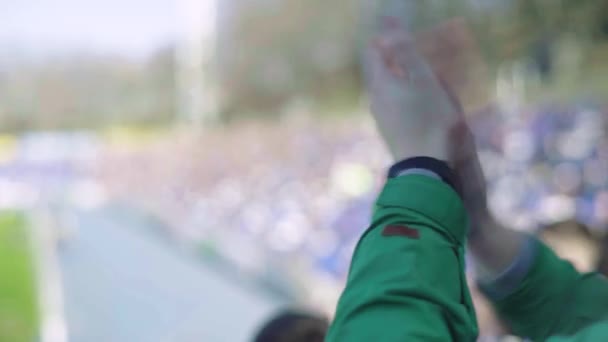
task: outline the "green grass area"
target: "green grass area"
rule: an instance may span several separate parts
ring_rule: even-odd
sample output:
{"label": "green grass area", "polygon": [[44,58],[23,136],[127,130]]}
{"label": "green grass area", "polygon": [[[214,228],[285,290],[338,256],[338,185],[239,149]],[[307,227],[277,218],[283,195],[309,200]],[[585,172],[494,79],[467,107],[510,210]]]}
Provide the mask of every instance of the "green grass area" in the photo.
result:
{"label": "green grass area", "polygon": [[38,318],[33,263],[27,239],[26,222],[24,215],[14,212],[0,212],[0,342],[31,342],[36,339],[38,323]]}

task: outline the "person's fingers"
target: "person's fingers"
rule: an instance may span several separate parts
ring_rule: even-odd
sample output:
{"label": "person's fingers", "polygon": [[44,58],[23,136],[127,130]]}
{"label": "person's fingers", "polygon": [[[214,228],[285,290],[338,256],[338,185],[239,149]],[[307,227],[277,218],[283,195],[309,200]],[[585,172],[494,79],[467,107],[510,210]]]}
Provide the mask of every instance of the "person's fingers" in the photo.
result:
{"label": "person's fingers", "polygon": [[377,48],[382,58],[384,64],[387,69],[396,76],[402,78],[406,78],[406,70],[404,66],[400,61],[398,55],[398,49],[397,51],[393,45],[392,47],[390,42],[386,39],[380,39],[377,44]]}
{"label": "person's fingers", "polygon": [[385,86],[390,74],[387,69],[386,64],[385,57],[382,55],[378,41],[374,41],[370,43],[365,52],[364,59],[364,69],[366,76],[366,85],[370,94],[377,94],[383,86]]}
{"label": "person's fingers", "polygon": [[386,99],[394,97],[399,97],[406,90],[407,80],[403,74],[404,70],[395,70],[402,67],[395,65],[396,62],[390,52],[385,50],[387,47],[386,43],[380,39],[375,39],[369,46],[365,53],[364,66],[366,77],[367,88],[373,98],[380,99]]}
{"label": "person's fingers", "polygon": [[404,25],[399,18],[390,16],[384,16],[380,18],[380,28],[377,33],[376,42],[385,63],[389,70],[399,77],[406,77],[407,71],[408,53],[412,52],[414,48],[414,41],[412,37],[407,31]]}

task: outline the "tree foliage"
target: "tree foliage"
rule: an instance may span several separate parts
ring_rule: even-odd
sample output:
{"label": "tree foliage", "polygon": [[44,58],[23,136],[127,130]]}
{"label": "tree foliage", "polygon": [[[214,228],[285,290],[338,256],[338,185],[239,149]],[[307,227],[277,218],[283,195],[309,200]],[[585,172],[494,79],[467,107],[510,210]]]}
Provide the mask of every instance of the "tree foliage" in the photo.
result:
{"label": "tree foliage", "polygon": [[[360,33],[361,18],[370,14],[362,11],[361,2],[356,0],[314,1],[283,0],[274,3],[276,7],[266,7],[258,11],[252,9],[244,12],[233,25],[231,32],[222,38],[220,65],[221,86],[224,91],[227,111],[239,112],[254,108],[271,113],[276,111],[276,107],[296,96],[311,97],[322,103],[334,97],[338,88],[347,89],[356,95],[360,87],[358,75],[357,46]],[[566,33],[593,44],[604,41],[608,33],[608,0],[515,0],[506,2],[486,1],[484,6],[478,6],[482,1],[453,0],[409,2],[409,17],[414,31],[427,29],[451,17],[464,17],[473,29],[489,65],[496,66],[503,62],[529,56],[535,57],[546,44],[547,50]]]}
{"label": "tree foliage", "polygon": [[0,73],[0,118],[2,122],[1,131],[32,129],[85,128],[117,124],[150,123],[161,123],[171,121],[174,110],[174,96],[172,51],[164,50],[143,63],[120,58],[112,58],[96,56],[75,56],[57,57],[34,62],[17,63],[10,66],[5,66]]}
{"label": "tree foliage", "polygon": [[[221,22],[217,60],[218,87],[223,115],[237,117],[253,112],[270,116],[279,114],[295,100],[324,105],[356,103],[362,85],[358,62],[359,52],[363,39],[364,24],[376,0],[277,0],[273,1],[242,1],[239,6],[246,6],[230,20]],[[41,62],[0,65],[0,118],[3,123],[2,130],[26,128],[84,127],[124,123],[166,123],[175,118],[175,102],[173,49],[167,47],[148,60],[135,62],[114,57],[83,55],[47,59]],[[407,13],[413,31],[427,30],[452,17],[463,17],[470,26],[490,68],[505,62],[525,57],[548,58],[554,45],[567,34],[577,40],[593,65],[605,64],[606,54],[597,54],[608,38],[608,0],[512,0],[508,1],[460,0],[443,0],[403,1],[409,4]]]}
{"label": "tree foliage", "polygon": [[275,3],[275,7],[254,9],[244,12],[233,25],[229,32],[220,37],[220,81],[229,112],[238,112],[244,110],[270,111],[287,102],[295,96],[319,99],[325,94],[334,96],[340,89],[352,89],[357,84],[355,42],[358,17],[357,0],[326,1],[322,0],[301,1],[288,0]]}

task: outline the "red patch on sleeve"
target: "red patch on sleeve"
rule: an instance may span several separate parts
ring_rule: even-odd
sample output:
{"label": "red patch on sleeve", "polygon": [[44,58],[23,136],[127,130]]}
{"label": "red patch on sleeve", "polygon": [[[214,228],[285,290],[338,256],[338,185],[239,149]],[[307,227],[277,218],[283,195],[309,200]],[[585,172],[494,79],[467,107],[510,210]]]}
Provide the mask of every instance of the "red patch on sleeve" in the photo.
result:
{"label": "red patch on sleeve", "polygon": [[403,236],[412,239],[420,239],[419,231],[416,229],[401,225],[387,225],[383,230],[382,235],[390,237],[391,236]]}

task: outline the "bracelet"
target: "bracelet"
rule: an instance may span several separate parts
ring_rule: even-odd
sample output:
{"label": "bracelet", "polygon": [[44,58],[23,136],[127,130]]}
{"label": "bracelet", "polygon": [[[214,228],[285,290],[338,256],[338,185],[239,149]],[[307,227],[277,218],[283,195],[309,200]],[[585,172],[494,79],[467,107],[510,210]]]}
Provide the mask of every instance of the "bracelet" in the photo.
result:
{"label": "bracelet", "polygon": [[394,178],[404,174],[411,170],[419,170],[428,171],[437,176],[443,181],[453,188],[461,196],[461,188],[456,176],[450,166],[445,162],[434,158],[421,156],[423,157],[415,157],[406,159],[395,164],[389,169],[388,178]]}

